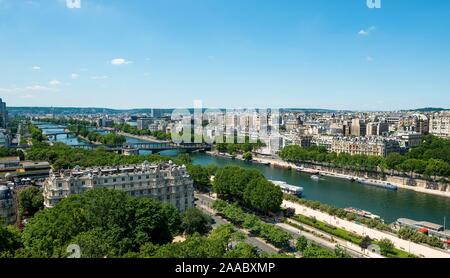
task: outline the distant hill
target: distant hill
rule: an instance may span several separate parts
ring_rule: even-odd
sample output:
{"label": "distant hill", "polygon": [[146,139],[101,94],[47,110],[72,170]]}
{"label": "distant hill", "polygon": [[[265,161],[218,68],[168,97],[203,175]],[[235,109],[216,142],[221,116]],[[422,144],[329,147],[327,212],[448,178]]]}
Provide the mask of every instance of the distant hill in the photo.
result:
{"label": "distant hill", "polygon": [[425,107],[427,108],[422,108],[410,110],[407,111],[416,112],[438,112],[448,110],[450,110],[450,109],[439,108],[429,107]]}
{"label": "distant hill", "polygon": [[39,114],[43,115],[50,114],[62,115],[85,114],[108,114],[110,115],[122,113],[137,114],[145,113],[150,114],[152,111],[152,109],[123,109],[97,108],[88,108],[66,107],[7,107],[8,112],[10,115],[25,114]]}

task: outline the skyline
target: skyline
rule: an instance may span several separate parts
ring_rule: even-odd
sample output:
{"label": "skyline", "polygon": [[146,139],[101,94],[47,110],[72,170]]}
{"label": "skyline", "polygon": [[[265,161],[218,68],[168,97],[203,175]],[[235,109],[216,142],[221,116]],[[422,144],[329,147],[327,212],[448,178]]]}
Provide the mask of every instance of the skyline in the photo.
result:
{"label": "skyline", "polygon": [[450,80],[449,29],[450,3],[424,1],[382,0],[382,9],[368,9],[365,0],[339,1],[287,1],[283,8],[274,1],[176,1],[117,1],[81,0],[81,6],[69,6],[64,0],[36,1],[22,1],[0,0],[0,33],[2,72],[0,79],[0,96],[9,106],[72,107],[146,108],[191,107],[196,99],[202,99],[204,107],[305,107],[309,108],[362,111],[386,111],[435,107],[450,108]]}

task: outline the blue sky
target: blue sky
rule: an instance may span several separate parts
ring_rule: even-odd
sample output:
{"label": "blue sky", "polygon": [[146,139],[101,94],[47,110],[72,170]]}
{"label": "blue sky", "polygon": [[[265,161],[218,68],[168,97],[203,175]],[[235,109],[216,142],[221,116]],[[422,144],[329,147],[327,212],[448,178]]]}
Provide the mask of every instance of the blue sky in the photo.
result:
{"label": "blue sky", "polygon": [[382,0],[382,9],[368,9],[365,0],[112,0],[81,0],[81,8],[68,6],[65,0],[0,0],[0,96],[11,106],[69,106],[122,108],[171,107],[191,107],[198,98],[206,107],[300,107],[368,110],[389,110],[430,106],[450,107],[450,1],[434,0]]}

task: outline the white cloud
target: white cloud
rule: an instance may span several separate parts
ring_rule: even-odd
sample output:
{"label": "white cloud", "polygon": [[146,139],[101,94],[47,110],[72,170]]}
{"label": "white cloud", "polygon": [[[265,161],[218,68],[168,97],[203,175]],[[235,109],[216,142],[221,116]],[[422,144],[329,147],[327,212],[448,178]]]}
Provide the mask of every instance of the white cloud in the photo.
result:
{"label": "white cloud", "polygon": [[57,86],[61,85],[61,82],[58,80],[50,80],[48,84],[52,86]]}
{"label": "white cloud", "polygon": [[358,32],[359,35],[363,36],[367,36],[372,32],[376,30],[376,27],[374,26],[372,26],[366,29],[363,29]]}
{"label": "white cloud", "polygon": [[130,61],[125,60],[127,59],[120,58],[116,58],[112,60],[111,59],[111,64],[114,65],[123,65],[133,63]]}
{"label": "white cloud", "polygon": [[31,69],[34,70],[40,70],[41,68],[42,67],[35,65],[37,66],[32,66]]}
{"label": "white cloud", "polygon": [[81,0],[66,0],[66,7],[70,9],[80,9],[81,7]]}
{"label": "white cloud", "polygon": [[30,99],[35,97],[36,96],[29,94],[24,95],[20,96],[20,98],[26,99]]}
{"label": "white cloud", "polygon": [[37,84],[33,84],[35,85],[31,85],[23,87],[19,87],[13,86],[6,88],[0,88],[0,92],[5,93],[14,93],[19,92],[17,93],[30,92],[54,92],[58,91],[58,89],[51,87],[44,86]]}
{"label": "white cloud", "polygon": [[105,75],[101,76],[92,76],[91,79],[94,80],[102,80],[110,78],[109,77]]}
{"label": "white cloud", "polygon": [[72,73],[71,75],[71,79],[74,80],[75,80],[79,78],[79,75],[75,73]]}

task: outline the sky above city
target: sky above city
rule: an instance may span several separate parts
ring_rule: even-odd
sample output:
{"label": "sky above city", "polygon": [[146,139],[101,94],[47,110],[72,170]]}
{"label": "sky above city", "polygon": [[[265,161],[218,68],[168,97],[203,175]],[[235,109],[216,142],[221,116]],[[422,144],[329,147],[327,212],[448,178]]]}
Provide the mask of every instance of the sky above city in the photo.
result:
{"label": "sky above city", "polygon": [[202,100],[204,107],[242,108],[285,107],[367,110],[391,110],[430,107],[450,108],[450,1],[434,0],[381,0],[381,8],[370,9],[364,0],[97,0],[0,0],[0,97],[10,106],[68,106],[122,108],[137,108],[192,107],[195,100]]}

